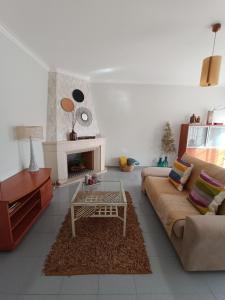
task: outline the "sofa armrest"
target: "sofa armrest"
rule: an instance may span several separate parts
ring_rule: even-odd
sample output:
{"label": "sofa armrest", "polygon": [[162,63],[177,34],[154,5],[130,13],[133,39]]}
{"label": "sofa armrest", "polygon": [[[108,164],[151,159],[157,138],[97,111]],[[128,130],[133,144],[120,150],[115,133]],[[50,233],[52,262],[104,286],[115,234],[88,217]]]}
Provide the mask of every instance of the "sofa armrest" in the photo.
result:
{"label": "sofa armrest", "polygon": [[225,270],[225,216],[219,215],[199,215],[195,216],[190,216],[186,218],[184,229],[184,235],[182,249],[182,261],[184,266],[186,270],[193,271],[218,270]]}
{"label": "sofa armrest", "polygon": [[171,168],[163,167],[146,167],[148,168],[143,168],[141,174],[142,178],[144,178],[148,176],[161,177],[168,177],[169,174],[171,170]]}
{"label": "sofa armrest", "polygon": [[141,174],[142,179],[141,188],[143,192],[145,192],[144,181],[147,176],[162,177],[168,177],[169,174],[171,170],[171,168],[163,167],[145,167],[147,168],[143,168]]}

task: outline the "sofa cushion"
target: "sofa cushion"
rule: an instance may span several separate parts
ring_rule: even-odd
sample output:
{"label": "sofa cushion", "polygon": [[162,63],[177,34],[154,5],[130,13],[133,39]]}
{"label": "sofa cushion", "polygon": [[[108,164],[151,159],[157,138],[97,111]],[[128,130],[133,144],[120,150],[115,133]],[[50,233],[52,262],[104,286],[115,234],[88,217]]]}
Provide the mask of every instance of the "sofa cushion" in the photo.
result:
{"label": "sofa cushion", "polygon": [[179,220],[175,222],[173,226],[173,231],[177,238],[181,239],[183,238],[184,230],[185,220]]}
{"label": "sofa cushion", "polygon": [[173,229],[173,225],[179,220],[185,220],[186,217],[192,215],[200,215],[200,213],[187,199],[187,194],[184,192],[180,193],[178,194],[180,195],[171,194],[163,193],[165,194],[160,194],[159,200],[160,206],[158,206],[160,211],[160,217],[163,224],[168,234],[171,235],[172,229]]}
{"label": "sofa cushion", "polygon": [[189,155],[190,154],[185,153],[182,157],[182,159],[194,165],[191,176],[190,177],[185,186],[185,188],[189,190],[190,191],[193,187],[201,171],[204,170],[208,173],[207,174],[214,178],[218,180],[223,184],[225,185],[225,169],[216,165],[206,162],[194,157]]}
{"label": "sofa cushion", "polygon": [[206,172],[202,171],[201,172],[193,188],[190,192],[188,198],[196,207],[202,214],[216,214],[218,208],[222,203],[225,198],[225,188],[223,184],[219,181],[209,176]]}
{"label": "sofa cushion", "polygon": [[178,158],[178,159],[175,160],[173,164],[173,167],[169,174],[169,179],[172,184],[180,191],[182,191],[185,183],[186,183],[191,174],[192,168],[193,168],[193,164],[188,163]]}
{"label": "sofa cushion", "polygon": [[[181,193],[169,182],[168,177],[160,177],[148,176],[147,178],[146,176],[144,183],[147,192],[148,190],[150,194],[151,201],[157,200],[162,193],[175,194],[180,195]],[[186,195],[188,194],[186,193],[185,193]]]}

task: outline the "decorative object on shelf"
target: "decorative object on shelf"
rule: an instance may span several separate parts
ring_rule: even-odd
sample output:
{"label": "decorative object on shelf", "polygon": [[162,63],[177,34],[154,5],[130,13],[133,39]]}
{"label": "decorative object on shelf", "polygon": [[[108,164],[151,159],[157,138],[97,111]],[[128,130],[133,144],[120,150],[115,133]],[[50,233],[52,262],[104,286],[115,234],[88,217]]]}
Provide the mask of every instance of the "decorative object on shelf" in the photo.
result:
{"label": "decorative object on shelf", "polygon": [[30,143],[30,164],[28,170],[31,172],[35,172],[39,171],[39,168],[36,162],[33,148],[33,144],[32,139],[43,139],[43,127],[39,126],[17,126],[16,129],[16,135],[17,139],[29,139]]}
{"label": "decorative object on shelf", "polygon": [[175,141],[172,132],[169,122],[167,122],[164,128],[164,133],[161,142],[161,148],[163,153],[167,154],[171,154],[176,152]]}
{"label": "decorative object on shelf", "polygon": [[84,95],[82,91],[78,89],[74,89],[76,90],[73,90],[72,94],[73,98],[76,102],[80,103],[84,101]]}
{"label": "decorative object on shelf", "polygon": [[168,167],[168,159],[166,155],[165,158],[162,163],[163,165],[163,167]]}
{"label": "decorative object on shelf", "polygon": [[221,26],[221,24],[219,23],[218,23],[211,25],[212,31],[215,35],[214,36],[213,47],[211,56],[204,59],[202,65],[201,77],[200,82],[200,86],[205,87],[210,86],[214,86],[218,84],[220,71],[222,56],[214,55],[214,51],[216,39],[216,33],[220,30]]}
{"label": "decorative object on shelf", "polygon": [[119,158],[119,163],[121,171],[126,172],[130,172],[134,170],[134,167],[140,164],[138,161],[132,158],[127,158],[126,156],[122,156],[120,157]]}
{"label": "decorative object on shelf", "polygon": [[64,98],[60,101],[62,109],[63,109],[65,112],[70,113],[72,126],[72,130],[69,134],[69,140],[73,141],[77,140],[77,134],[74,130],[74,129],[76,122],[75,104],[74,104],[73,100],[72,100],[68,98]]}
{"label": "decorative object on shelf", "polygon": [[163,167],[163,162],[162,157],[159,157],[159,159],[157,163],[157,167]]}
{"label": "decorative object on shelf", "polygon": [[223,117],[225,113],[225,106],[218,106],[216,107],[211,107],[207,114],[207,125],[221,125],[225,124],[223,122],[224,117],[221,118],[222,115]]}
{"label": "decorative object on shelf", "polygon": [[93,117],[92,119],[92,114],[90,110],[88,108],[84,107],[81,107],[76,110],[76,119],[81,126],[83,126],[87,127],[91,125],[92,121]]}
{"label": "decorative object on shelf", "polygon": [[78,139],[77,134],[74,130],[73,128],[72,130],[69,134],[69,139],[70,141],[74,141]]}
{"label": "decorative object on shelf", "polygon": [[98,181],[98,177],[96,173],[92,174],[92,179],[94,184],[96,184]]}
{"label": "decorative object on shelf", "polygon": [[213,119],[214,111],[208,111],[207,116],[207,123],[206,121],[207,125],[212,125],[213,123]]}
{"label": "decorative object on shelf", "polygon": [[84,179],[85,184],[88,184],[88,179],[89,181],[90,175],[88,174],[85,175],[85,181]]}
{"label": "decorative object on shelf", "polygon": [[98,179],[98,177],[96,173],[91,174],[93,175],[86,174],[85,177],[84,181],[85,185],[92,185],[96,184],[100,182]]}
{"label": "decorative object on shelf", "polygon": [[200,123],[200,116],[196,116],[194,113],[190,118],[190,123],[192,124],[195,123],[193,124],[197,123]]}
{"label": "decorative object on shelf", "polygon": [[197,116],[196,119],[196,123],[200,123],[200,116]]}

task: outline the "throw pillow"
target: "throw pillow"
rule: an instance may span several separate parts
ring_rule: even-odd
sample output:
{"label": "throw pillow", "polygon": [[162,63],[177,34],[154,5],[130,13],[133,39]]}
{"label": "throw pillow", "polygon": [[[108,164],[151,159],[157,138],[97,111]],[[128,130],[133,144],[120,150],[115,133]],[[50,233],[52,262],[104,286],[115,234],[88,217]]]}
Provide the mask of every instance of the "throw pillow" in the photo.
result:
{"label": "throw pillow", "polygon": [[127,161],[127,165],[130,166],[135,165],[139,165],[140,163],[136,160],[132,158],[128,158]]}
{"label": "throw pillow", "polygon": [[174,161],[173,166],[169,174],[169,181],[180,191],[182,191],[184,186],[191,174],[192,168],[193,168],[193,164],[190,164],[178,158]]}
{"label": "throw pillow", "polygon": [[225,198],[225,188],[223,184],[217,180],[209,176],[205,171],[201,171],[201,172],[193,188],[190,192],[188,198],[191,202],[201,213],[202,214],[216,214],[218,208],[222,203]]}

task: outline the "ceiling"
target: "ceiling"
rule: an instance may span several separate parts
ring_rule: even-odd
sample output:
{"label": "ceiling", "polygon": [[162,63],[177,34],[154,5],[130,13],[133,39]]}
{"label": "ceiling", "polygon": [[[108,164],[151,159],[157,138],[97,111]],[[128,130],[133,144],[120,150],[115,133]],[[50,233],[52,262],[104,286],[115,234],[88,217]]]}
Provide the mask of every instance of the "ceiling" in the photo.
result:
{"label": "ceiling", "polygon": [[[225,0],[219,0],[97,0],[0,0],[0,23],[4,26],[34,53],[47,63],[52,70],[60,69],[83,76],[87,76],[96,81],[107,81],[178,85],[198,85],[200,76],[201,64],[202,59],[211,54],[213,35],[209,28],[211,23],[219,20],[224,26],[217,36],[216,53],[225,56]],[[221,71],[221,85],[225,85],[225,62]]]}

